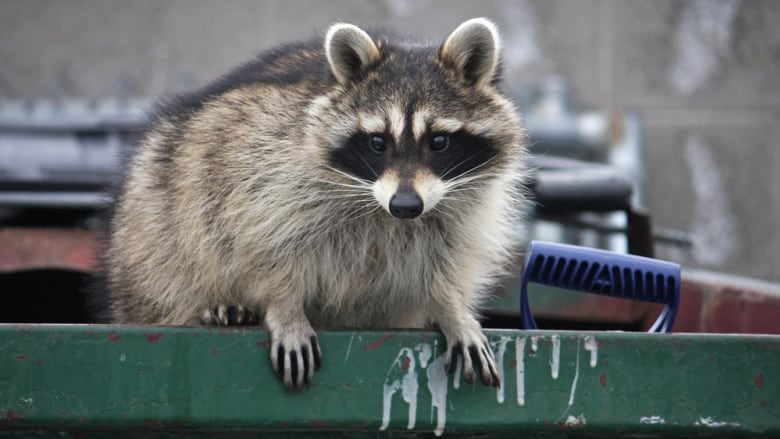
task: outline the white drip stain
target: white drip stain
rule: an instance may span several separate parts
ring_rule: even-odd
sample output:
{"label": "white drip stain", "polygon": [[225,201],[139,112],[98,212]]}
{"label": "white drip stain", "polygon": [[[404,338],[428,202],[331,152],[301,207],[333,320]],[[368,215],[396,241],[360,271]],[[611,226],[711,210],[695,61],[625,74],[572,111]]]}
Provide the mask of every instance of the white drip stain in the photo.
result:
{"label": "white drip stain", "polygon": [[575,368],[575,374],[573,379],[568,402],[568,406],[572,406],[574,401],[578,379],[579,370],[580,352],[580,345],[578,340],[577,342],[577,348]]}
{"label": "white drip stain", "polygon": [[415,349],[418,352],[418,356],[421,368],[425,369],[431,357],[431,346],[426,343],[421,343],[416,346]]}
{"label": "white drip stain", "polygon": [[531,345],[530,354],[531,356],[535,356],[537,354],[538,350],[538,340],[539,336],[532,336],[531,339]]}
{"label": "white drip stain", "polygon": [[640,421],[639,419],[640,424],[664,424],[666,423],[665,419],[659,416],[650,416],[648,417],[640,417]]}
{"label": "white drip stain", "polygon": [[344,364],[347,364],[351,351],[352,346],[355,335],[355,334],[354,330],[351,335],[350,340],[347,351],[345,355]]}
{"label": "white drip stain", "polygon": [[524,353],[526,341],[525,337],[522,338],[518,337],[515,340],[516,372],[517,394],[517,402],[519,406],[523,406],[525,402],[524,373]]}
{"label": "white drip stain", "polygon": [[414,371],[415,365],[414,359],[412,359],[409,365],[409,372],[403,377],[402,384],[402,395],[404,400],[409,406],[408,422],[407,429],[413,429],[415,425],[416,419],[417,397],[419,386],[417,378],[417,373]]}
{"label": "white drip stain", "polygon": [[[551,354],[551,359],[550,363],[551,367],[551,373],[552,379],[557,379],[559,374],[560,360],[560,336],[556,334],[551,336],[552,347]],[[533,342],[534,342],[532,337],[532,350],[534,350]]]}
{"label": "white drip stain", "polygon": [[448,377],[444,369],[444,361],[446,354],[437,358],[431,362],[431,367],[428,368],[426,372],[428,380],[428,388],[431,395],[431,404],[432,412],[435,411],[437,416],[436,428],[433,433],[437,436],[442,436],[446,422],[446,403],[448,383]]}
{"label": "white drip stain", "polygon": [[389,384],[385,381],[383,388],[383,408],[382,423],[379,430],[384,430],[388,427],[390,419],[390,414],[392,403],[392,398],[395,393],[399,390],[401,385],[399,379],[392,382],[394,383]]}
{"label": "white drip stain", "polygon": [[729,426],[732,427],[738,427],[742,424],[734,422],[729,422],[717,421],[710,417],[699,417],[697,421],[693,424],[697,426],[701,425],[712,428],[725,427]]}
{"label": "white drip stain", "polygon": [[[400,388],[404,401],[409,405],[407,429],[413,429],[416,421],[416,417],[417,395],[419,387],[415,366],[414,352],[408,348],[402,348],[388,371],[383,388],[383,420],[379,430],[385,430],[389,424],[393,396]],[[390,378],[390,374],[397,368],[401,367],[404,358],[408,358],[408,364],[406,364],[406,373],[401,380],[396,379],[392,383],[388,384]]]}
{"label": "white drip stain", "polygon": [[497,393],[497,401],[499,404],[503,404],[505,395],[505,385],[504,362],[504,356],[506,351],[506,347],[509,341],[510,341],[510,337],[506,336],[501,336],[498,345],[496,359],[497,364],[496,364],[500,382],[499,386],[496,391]]}
{"label": "white drip stain", "polygon": [[566,418],[565,425],[568,427],[581,427],[585,425],[586,425],[586,418],[581,414],[576,417],[572,415],[568,415],[567,420]]}
{"label": "white drip stain", "polygon": [[598,343],[595,338],[596,337],[590,336],[586,336],[584,340],[584,346],[585,350],[590,351],[590,367],[592,368],[596,367],[598,359]]}

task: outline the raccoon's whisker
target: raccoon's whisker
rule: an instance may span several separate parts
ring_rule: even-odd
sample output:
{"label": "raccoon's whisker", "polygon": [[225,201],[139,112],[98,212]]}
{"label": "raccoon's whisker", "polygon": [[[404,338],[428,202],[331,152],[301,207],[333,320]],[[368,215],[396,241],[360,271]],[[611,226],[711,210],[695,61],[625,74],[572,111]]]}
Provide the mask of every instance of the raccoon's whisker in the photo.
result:
{"label": "raccoon's whisker", "polygon": [[378,178],[378,175],[370,164],[363,156],[359,151],[354,151],[354,152],[363,162],[369,169],[376,178]]}
{"label": "raccoon's whisker", "polygon": [[[372,182],[355,177],[341,171],[333,169],[335,171],[341,176],[360,185],[368,186],[372,184]],[[315,178],[314,181],[325,182],[329,183],[342,185],[347,183],[337,181]]]}
{"label": "raccoon's whisker", "polygon": [[451,209],[453,208],[443,203],[439,203],[438,205],[431,210],[434,211],[443,215],[449,219],[453,220],[454,221],[456,220],[455,216],[451,213],[446,210]]}
{"label": "raccoon's whisker", "polygon": [[468,174],[477,170],[483,167],[489,163],[494,159],[492,158],[489,159],[467,170],[456,176],[451,178],[450,181],[453,181],[461,179]]}
{"label": "raccoon's whisker", "polygon": [[327,180],[314,180],[316,181],[333,185],[350,189],[369,191],[371,188],[367,185],[362,185],[350,184],[335,182]]}
{"label": "raccoon's whisker", "polygon": [[362,201],[374,201],[364,198],[366,194],[350,194],[348,195],[338,195],[320,196],[316,198],[316,201],[331,201],[338,200],[347,201],[348,199],[348,204],[350,204]]}
{"label": "raccoon's whisker", "polygon": [[[363,185],[370,186],[373,184],[371,181],[360,178],[330,166],[326,167],[326,168],[350,180],[354,181]],[[361,159],[366,160],[362,157],[361,155]],[[373,169],[372,170],[373,173]]]}
{"label": "raccoon's whisker", "polygon": [[[346,223],[354,221],[362,217],[370,214],[374,212],[381,207],[374,202],[373,201],[373,206],[368,203],[358,206],[354,210],[351,214],[343,218],[336,223],[335,228]],[[366,209],[371,209],[367,211],[363,211]]]}
{"label": "raccoon's whisker", "polygon": [[498,176],[498,174],[491,173],[485,174],[471,175],[450,180],[445,183],[445,187],[449,190],[451,190],[472,182],[479,180]]}
{"label": "raccoon's whisker", "polygon": [[446,167],[446,171],[442,174],[441,178],[445,177],[459,166],[475,156],[475,154],[472,154],[456,164],[452,165],[458,157],[454,158],[451,164]]}
{"label": "raccoon's whisker", "polygon": [[368,211],[357,216],[350,218],[349,221],[353,221],[365,216],[366,216],[376,211],[382,207],[378,205],[375,205],[375,207]]}
{"label": "raccoon's whisker", "polygon": [[452,200],[454,201],[466,203],[472,205],[476,204],[476,201],[469,199],[465,198],[448,196],[445,196],[440,199],[442,200]]}
{"label": "raccoon's whisker", "polygon": [[349,196],[364,196],[372,193],[367,191],[361,190],[352,190],[344,189],[342,190],[330,190],[321,192],[324,194],[340,195]]}
{"label": "raccoon's whisker", "polygon": [[356,206],[355,204],[344,205],[343,207],[351,209],[350,213],[342,217],[335,222],[328,219],[324,219],[321,223],[322,229],[326,230],[330,230],[337,229],[357,217],[368,208],[375,207],[366,202],[362,204]]}

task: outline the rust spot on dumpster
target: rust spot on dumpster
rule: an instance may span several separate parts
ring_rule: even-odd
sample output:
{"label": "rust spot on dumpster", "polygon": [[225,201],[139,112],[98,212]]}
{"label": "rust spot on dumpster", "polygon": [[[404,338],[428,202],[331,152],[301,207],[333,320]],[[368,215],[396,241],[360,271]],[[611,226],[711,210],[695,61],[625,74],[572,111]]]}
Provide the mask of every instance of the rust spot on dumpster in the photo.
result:
{"label": "rust spot on dumpster", "polygon": [[585,422],[584,418],[581,415],[576,417],[570,415],[565,422],[558,422],[557,424],[560,429],[567,430],[573,429],[575,428],[580,429],[584,428]]}
{"label": "rust spot on dumpster", "polygon": [[158,419],[154,419],[148,418],[144,420],[144,425],[147,427],[158,427],[163,425],[162,421]]}
{"label": "rust spot on dumpster", "polygon": [[323,428],[321,429],[327,428],[328,425],[327,422],[323,421],[314,420],[308,422],[308,425],[315,428]]}
{"label": "rust spot on dumpster", "polygon": [[269,342],[267,340],[264,340],[256,342],[256,346],[262,348],[266,348],[269,346]]}
{"label": "rust spot on dumpster", "polygon": [[760,402],[760,406],[763,410],[764,409],[767,407],[767,401],[765,400],[761,400]]}
{"label": "rust spot on dumpster", "polygon": [[762,388],[764,383],[764,379],[763,374],[757,374],[754,379],[754,383],[755,387],[760,388]]}
{"label": "rust spot on dumpster", "polygon": [[386,333],[377,339],[368,343],[363,346],[363,349],[368,351],[370,350],[374,350],[380,347],[387,341],[395,336],[393,333]]}
{"label": "rust spot on dumpster", "polygon": [[18,355],[17,357],[16,355],[16,360],[19,361],[24,361],[28,359],[28,357],[24,355]]}
{"label": "rust spot on dumpster", "polygon": [[411,362],[411,358],[407,356],[404,358],[400,367],[400,370],[404,371],[408,369]]}
{"label": "rust spot on dumpster", "polygon": [[9,425],[17,421],[24,419],[24,415],[20,412],[13,410],[0,410],[0,421],[8,421]]}
{"label": "rust spot on dumpster", "polygon": [[517,365],[517,361],[514,359],[512,359],[509,364],[509,367],[515,369]]}
{"label": "rust spot on dumpster", "polygon": [[149,343],[155,343],[159,341],[163,336],[165,334],[161,333],[144,333],[144,335]]}
{"label": "rust spot on dumpster", "polygon": [[117,333],[112,331],[113,332],[109,332],[108,337],[108,338],[111,343],[115,343],[120,341],[121,340],[121,336]]}
{"label": "rust spot on dumpster", "polygon": [[602,386],[606,386],[607,380],[607,375],[604,373],[602,373],[599,378],[599,382],[601,385]]}

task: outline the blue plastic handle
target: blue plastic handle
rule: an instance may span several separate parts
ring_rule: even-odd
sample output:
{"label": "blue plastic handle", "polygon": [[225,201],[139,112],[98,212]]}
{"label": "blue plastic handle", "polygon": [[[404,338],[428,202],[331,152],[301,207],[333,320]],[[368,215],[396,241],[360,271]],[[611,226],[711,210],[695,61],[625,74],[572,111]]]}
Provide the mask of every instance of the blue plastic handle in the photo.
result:
{"label": "blue plastic handle", "polygon": [[524,329],[538,329],[529,304],[527,288],[529,282],[576,291],[665,304],[664,310],[648,332],[670,332],[675,319],[679,303],[681,278],[679,265],[654,259],[577,246],[536,241],[531,241],[526,253],[526,262],[521,285],[521,322]]}

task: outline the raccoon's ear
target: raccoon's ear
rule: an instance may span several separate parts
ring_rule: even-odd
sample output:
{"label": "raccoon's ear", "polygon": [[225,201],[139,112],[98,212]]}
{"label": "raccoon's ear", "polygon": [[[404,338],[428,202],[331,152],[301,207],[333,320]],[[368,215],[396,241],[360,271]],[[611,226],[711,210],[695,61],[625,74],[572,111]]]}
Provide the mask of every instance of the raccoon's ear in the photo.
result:
{"label": "raccoon's ear", "polygon": [[350,24],[340,23],[331,26],[326,35],[325,42],[325,52],[331,69],[339,83],[346,84],[357,76],[368,66],[379,60],[380,56],[379,50],[372,38],[364,31],[358,27]]}
{"label": "raccoon's ear", "polygon": [[454,30],[446,40],[441,49],[441,58],[448,64],[454,66],[468,83],[479,86],[490,84],[496,75],[498,68],[500,45],[500,39],[496,25],[486,18],[474,18],[463,23]]}

